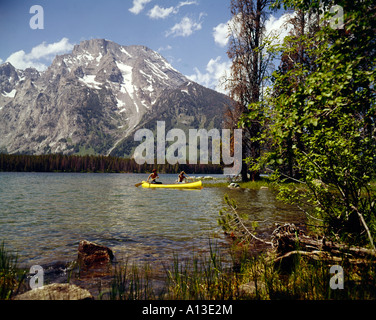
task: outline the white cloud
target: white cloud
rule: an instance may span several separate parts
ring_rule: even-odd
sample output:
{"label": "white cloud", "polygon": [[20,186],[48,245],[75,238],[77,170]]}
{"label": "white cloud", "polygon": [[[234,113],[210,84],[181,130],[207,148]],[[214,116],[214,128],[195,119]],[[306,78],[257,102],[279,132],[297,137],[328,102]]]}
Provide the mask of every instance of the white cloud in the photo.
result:
{"label": "white cloud", "polygon": [[216,45],[217,44],[222,47],[225,47],[228,43],[229,38],[228,40],[229,27],[228,23],[222,23],[213,28],[213,34]]}
{"label": "white cloud", "polygon": [[186,5],[190,5],[195,4],[197,5],[197,1],[183,1],[185,2],[180,2],[178,6],[179,8]]}
{"label": "white cloud", "polygon": [[178,6],[177,5],[176,9],[179,9],[184,6],[196,4],[195,5],[199,4],[195,1],[183,1],[185,2],[180,2]]}
{"label": "white cloud", "polygon": [[148,16],[153,19],[164,19],[171,15],[172,14],[176,14],[178,13],[180,8],[184,6],[195,4],[198,2],[194,1],[183,1],[185,2],[180,2],[177,6],[173,6],[168,8],[163,8],[158,5],[156,5],[148,12]]}
{"label": "white cloud", "polygon": [[52,55],[53,56],[69,51],[73,49],[73,44],[70,44],[68,38],[63,38],[58,42],[56,42],[51,44],[47,44],[44,42],[36,47],[32,48],[30,55],[31,58],[34,59],[44,58]]}
{"label": "white cloud", "polygon": [[74,45],[70,43],[68,38],[63,38],[58,42],[50,44],[42,43],[33,48],[30,53],[26,53],[22,50],[12,53],[6,60],[6,62],[10,62],[12,65],[18,69],[25,69],[29,67],[33,67],[40,71],[44,71],[47,67],[46,63],[50,63],[56,55],[61,54],[68,52],[72,50]]}
{"label": "white cloud", "polygon": [[[166,32],[166,37],[167,37],[171,35],[174,37],[180,36],[185,37],[187,37],[193,34],[194,32],[202,29],[202,22],[199,21],[197,22],[188,17],[184,17],[181,21],[173,26],[170,30]],[[201,13],[200,16],[201,18]]]}
{"label": "white cloud", "polygon": [[225,23],[221,23],[217,25],[217,26],[213,28],[213,35],[215,43],[220,46],[223,47],[227,46],[229,39],[230,35],[236,37],[239,31],[239,26],[234,17],[233,17]]}
{"label": "white cloud", "polygon": [[291,29],[291,25],[287,23],[295,14],[295,12],[293,13],[286,13],[284,14],[279,18],[278,19],[272,15],[268,19],[265,24],[265,35],[270,37],[274,37],[275,38],[273,42],[276,44],[281,44],[286,36],[288,36],[289,33]]}
{"label": "white cloud", "polygon": [[194,81],[204,86],[215,90],[222,93],[226,93],[223,83],[223,79],[224,81],[226,75],[229,71],[231,66],[231,61],[222,61],[221,55],[214,59],[210,59],[207,65],[205,71],[207,72],[202,73],[198,68],[194,68],[195,74],[187,76],[190,80]]}
{"label": "white cloud", "polygon": [[174,7],[164,8],[159,7],[159,5],[156,5],[149,11],[148,16],[153,19],[163,19],[167,18],[170,14],[174,12],[175,8]]}
{"label": "white cloud", "polygon": [[136,15],[137,15],[144,9],[145,5],[152,1],[153,0],[133,0],[133,7],[129,9],[130,12]]}
{"label": "white cloud", "polygon": [[167,47],[160,47],[157,51],[159,52],[171,50],[173,48],[169,45],[165,46]]}
{"label": "white cloud", "polygon": [[[286,13],[277,19],[275,16],[271,15],[265,23],[265,36],[274,37],[274,43],[282,43],[284,38],[289,34],[290,28],[287,22],[295,13]],[[232,36],[236,36],[240,30],[240,26],[236,22],[234,18],[233,18],[226,22],[227,23],[222,23],[213,28],[213,35],[215,43],[219,46],[224,47],[228,44],[229,40],[229,33],[232,32]]]}

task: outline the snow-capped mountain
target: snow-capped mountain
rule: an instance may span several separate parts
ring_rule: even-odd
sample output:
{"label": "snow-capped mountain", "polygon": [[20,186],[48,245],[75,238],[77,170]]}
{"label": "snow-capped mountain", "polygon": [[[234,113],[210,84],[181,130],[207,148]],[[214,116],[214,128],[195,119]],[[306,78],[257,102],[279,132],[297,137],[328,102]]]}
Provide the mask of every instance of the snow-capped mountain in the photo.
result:
{"label": "snow-capped mountain", "polygon": [[134,131],[141,126],[153,127],[157,120],[165,119],[168,113],[170,125],[178,125],[220,126],[225,105],[229,103],[228,97],[192,82],[176,70],[158,53],[144,46],[123,46],[107,40],[95,39],[82,42],[74,47],[73,53],[57,56],[47,70],[41,73],[34,69],[17,70],[9,62],[0,66],[0,152],[37,154],[50,153],[84,153],[130,155]]}

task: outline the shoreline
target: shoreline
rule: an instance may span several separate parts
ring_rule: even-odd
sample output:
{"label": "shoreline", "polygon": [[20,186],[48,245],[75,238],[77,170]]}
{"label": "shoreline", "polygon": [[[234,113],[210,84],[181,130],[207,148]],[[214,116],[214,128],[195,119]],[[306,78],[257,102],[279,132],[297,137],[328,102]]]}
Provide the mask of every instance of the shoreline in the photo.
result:
{"label": "shoreline", "polygon": [[[227,233],[228,245],[221,247],[222,251],[227,253],[231,259],[223,260],[223,255],[209,246],[205,252],[188,252],[184,258],[173,254],[165,259],[165,263],[159,264],[160,260],[139,264],[123,260],[118,261],[107,270],[85,275],[78,269],[74,261],[60,261],[43,264],[46,269],[45,277],[46,282],[57,283],[70,283],[89,290],[95,300],[121,300],[130,298],[140,300],[162,300],[199,299],[203,298],[214,299],[241,299],[250,300],[255,299],[268,300],[291,299],[307,299],[311,300],[331,298],[346,299],[364,297],[375,298],[368,289],[367,279],[362,279],[357,276],[358,269],[346,270],[347,281],[358,281],[357,290],[354,294],[350,286],[348,291],[336,292],[322,291],[322,281],[329,283],[331,276],[325,258],[313,265],[309,257],[299,256],[294,263],[295,272],[281,271],[279,265],[273,259],[273,251],[270,247],[258,243],[250,244],[238,240],[231,233]],[[234,195],[238,193],[240,198],[248,194],[238,191],[269,189],[272,193],[276,190],[268,179],[264,177],[261,181],[244,183],[238,182],[239,187],[229,192]],[[227,194],[229,182],[224,182],[211,181],[206,184],[208,188],[220,188]],[[141,291],[135,292],[128,287],[137,283]],[[374,264],[367,267],[373,275]],[[21,287],[27,292],[27,282]],[[32,275],[28,274],[25,281],[29,281]],[[273,231],[271,226],[267,238]],[[193,290],[181,291],[185,287]],[[348,264],[345,260],[341,264]]]}
{"label": "shoreline", "polygon": [[[249,247],[233,242],[226,250],[231,251],[231,259],[224,259],[223,252],[214,247],[208,252],[201,256],[191,253],[190,258],[180,259],[178,255],[173,256],[169,262],[157,267],[160,272],[156,272],[156,266],[151,263],[140,265],[130,263],[126,261],[115,261],[106,265],[102,268],[84,271],[80,269],[76,262],[64,263],[52,263],[45,266],[45,285],[54,284],[63,284],[74,285],[89,292],[94,300],[131,300],[147,301],[166,300],[170,301],[185,300],[261,300],[282,300],[286,299],[301,300],[342,300],[346,299],[365,300],[375,299],[374,287],[376,279],[369,278],[365,279],[358,277],[366,271],[372,274],[376,271],[376,266],[373,262],[369,265],[351,265],[346,258],[336,263],[342,266],[347,266],[344,281],[346,290],[334,290],[330,288],[325,288],[324,283],[330,284],[333,276],[330,272],[331,263],[327,262],[325,258],[314,263],[309,257],[299,256],[285,264],[280,263],[275,251],[270,247],[260,246],[258,251],[250,254]],[[29,291],[27,283],[33,275],[27,274],[27,270],[22,270],[27,275],[22,276],[24,283],[18,285],[20,289],[17,295],[10,295],[11,300],[18,295]],[[15,274],[22,272],[21,269],[11,271]]]}

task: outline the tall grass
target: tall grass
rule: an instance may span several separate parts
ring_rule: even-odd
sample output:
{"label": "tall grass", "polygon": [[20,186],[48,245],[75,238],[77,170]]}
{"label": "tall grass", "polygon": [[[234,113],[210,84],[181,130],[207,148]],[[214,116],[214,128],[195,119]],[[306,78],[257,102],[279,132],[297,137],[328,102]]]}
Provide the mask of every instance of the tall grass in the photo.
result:
{"label": "tall grass", "polygon": [[[102,299],[119,300],[225,300],[246,299],[271,300],[290,299],[309,300],[346,299],[359,300],[376,299],[376,261],[369,261],[356,264],[350,262],[345,258],[335,263],[343,267],[344,273],[344,289],[334,290],[330,288],[330,281],[333,276],[330,272],[331,265],[325,260],[313,260],[303,256],[296,255],[287,263],[277,263],[272,252],[267,252],[251,256],[249,248],[245,246],[232,248],[230,261],[216,246],[210,245],[209,253],[202,255],[193,254],[190,258],[183,259],[177,255],[173,255],[173,261],[165,267],[165,275],[162,279],[154,273],[150,264],[139,268],[136,264],[131,265],[127,262],[116,265],[109,287],[98,296]],[[17,257],[7,251],[2,243],[0,247],[0,299],[11,299],[19,290],[27,272],[17,269]]]}
{"label": "tall grass", "polygon": [[[238,282],[235,274],[232,270],[228,263],[223,261],[218,249],[210,246],[210,251],[207,255],[200,257],[194,254],[190,259],[181,259],[178,255],[174,255],[171,265],[165,266],[165,276],[162,282],[155,286],[156,282],[150,266],[145,266],[141,269],[134,265],[130,266],[126,263],[115,270],[113,279],[110,284],[108,295],[110,299],[119,300],[145,300],[156,299],[179,300],[209,300],[218,299],[222,300],[233,299],[237,296],[237,286]],[[100,296],[104,297],[103,292]]]}
{"label": "tall grass", "polygon": [[221,255],[217,249],[210,246],[210,251],[208,255],[200,259],[197,255],[190,260],[182,261],[176,256],[174,257],[173,264],[167,271],[167,277],[166,288],[168,298],[174,300],[224,300],[235,299],[238,294],[238,283],[237,275],[227,263],[223,261]]}
{"label": "tall grass", "polygon": [[340,300],[349,299],[353,300],[376,299],[376,265],[375,261],[370,261],[356,264],[350,263],[346,257],[341,261],[335,263],[343,268],[344,272],[344,289],[332,289],[330,286],[330,280],[334,275],[330,273],[330,269],[333,264],[324,259],[320,260],[315,260],[302,256],[296,255],[283,264],[275,262],[274,253],[266,253],[251,257],[245,257],[241,263],[241,288],[245,285],[252,284],[252,288],[240,295],[240,298],[247,299],[264,299],[279,300],[283,299],[306,300]]}
{"label": "tall grass", "polygon": [[150,300],[155,299],[156,296],[153,289],[151,277],[152,272],[151,271],[150,266],[146,265],[141,269],[134,265],[129,267],[127,261],[125,265],[121,265],[115,269],[113,278],[110,284],[109,297],[112,300]]}
{"label": "tall grass", "polygon": [[3,241],[0,247],[0,299],[5,300],[10,299],[14,293],[18,292],[21,284],[25,276],[25,272],[17,268],[17,256],[11,254],[7,251]]}
{"label": "tall grass", "polygon": [[345,260],[337,263],[344,268],[344,289],[334,290],[330,288],[330,280],[333,275],[329,273],[331,265],[324,260],[320,261],[314,261],[302,256],[296,256],[289,261],[288,266],[275,262],[273,254],[267,253],[250,256],[248,250],[243,248],[239,251],[232,254],[233,259],[230,263],[222,257],[218,250],[211,248],[209,253],[203,257],[193,254],[190,259],[181,259],[178,255],[174,255],[172,263],[167,267],[163,288],[159,288],[158,294],[153,285],[153,275],[150,267],[141,269],[133,267],[123,269],[115,275],[111,288],[110,299],[130,299],[134,300],[155,299],[178,300],[234,300],[238,299],[247,300],[283,300],[287,299],[302,300],[355,299],[376,299],[376,266],[373,262],[358,265],[350,264]]}

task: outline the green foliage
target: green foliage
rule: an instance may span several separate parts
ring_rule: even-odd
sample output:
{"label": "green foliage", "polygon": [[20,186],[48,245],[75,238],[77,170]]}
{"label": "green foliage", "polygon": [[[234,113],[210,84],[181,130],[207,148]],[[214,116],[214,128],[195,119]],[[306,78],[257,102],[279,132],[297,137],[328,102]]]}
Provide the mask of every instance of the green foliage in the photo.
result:
{"label": "green foliage", "polygon": [[[219,211],[219,218],[217,221],[219,226],[221,226],[225,234],[230,235],[234,238],[242,238],[241,234],[245,233],[244,226],[242,221],[248,219],[248,215],[244,214],[241,215],[236,211],[237,207],[235,200],[231,199],[227,194],[223,197],[227,205],[225,209]],[[249,227],[256,227],[256,223]]]}
{"label": "green foliage", "polygon": [[224,197],[227,207],[219,212],[220,217],[217,221],[219,226],[221,226],[225,234],[229,236],[233,239],[233,244],[238,245],[247,245],[255,240],[265,244],[272,244],[256,236],[256,230],[258,227],[258,221],[249,221],[248,214],[240,213],[237,212],[237,203],[226,194]]}
{"label": "green foliage", "polygon": [[[270,143],[269,150],[259,160],[258,165],[268,167],[275,171],[281,182],[287,175],[304,183],[304,187],[298,189],[294,187],[283,188],[279,198],[306,208],[311,217],[322,220],[326,233],[339,236],[349,242],[364,243],[368,241],[374,248],[373,239],[376,234],[376,194],[370,187],[370,182],[376,178],[376,120],[375,85],[376,67],[375,32],[376,18],[372,1],[363,1],[354,6],[345,6],[344,11],[345,30],[323,27],[314,34],[303,35],[297,39],[286,38],[282,50],[285,54],[303,48],[306,57],[303,63],[295,61],[288,70],[278,70],[273,75],[274,83],[269,99],[269,104],[265,111],[269,124],[261,139]],[[306,9],[315,9],[315,1],[282,1],[287,6]]]}

